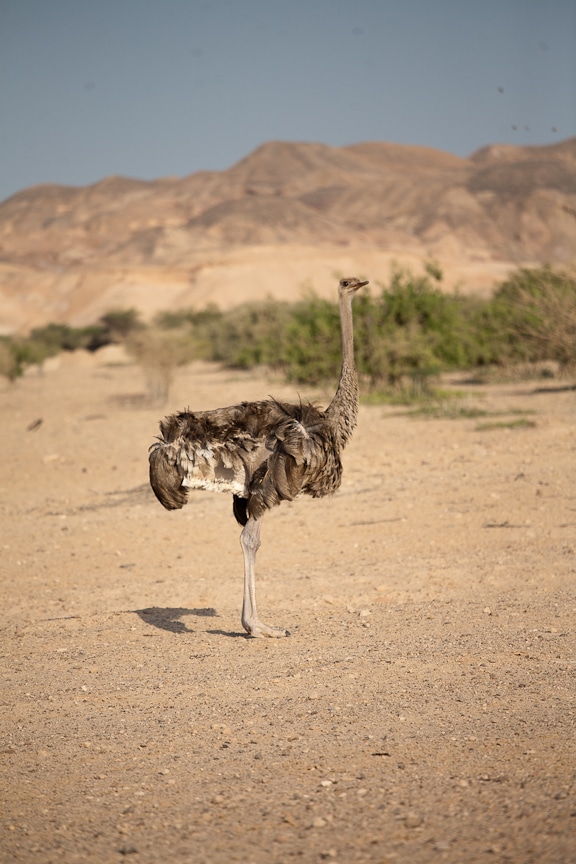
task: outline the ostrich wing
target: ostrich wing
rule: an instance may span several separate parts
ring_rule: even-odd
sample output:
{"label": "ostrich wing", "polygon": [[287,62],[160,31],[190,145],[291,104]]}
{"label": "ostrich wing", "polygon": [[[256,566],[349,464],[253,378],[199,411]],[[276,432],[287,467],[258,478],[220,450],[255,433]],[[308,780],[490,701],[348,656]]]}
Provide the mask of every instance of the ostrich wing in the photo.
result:
{"label": "ostrich wing", "polygon": [[205,489],[211,491],[226,491],[245,496],[247,480],[265,457],[266,445],[261,429],[263,412],[261,406],[267,403],[242,403],[238,406],[202,412],[185,411],[165,418],[160,424],[161,436],[157,444],[153,445],[150,457],[152,471],[153,462],[159,459],[172,466],[173,480],[180,487]]}

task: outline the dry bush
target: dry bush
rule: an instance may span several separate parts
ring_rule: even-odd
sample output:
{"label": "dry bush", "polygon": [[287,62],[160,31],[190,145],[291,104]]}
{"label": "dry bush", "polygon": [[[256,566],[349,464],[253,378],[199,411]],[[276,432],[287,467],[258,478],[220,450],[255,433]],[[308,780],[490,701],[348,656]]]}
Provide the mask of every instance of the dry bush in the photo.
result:
{"label": "dry bush", "polygon": [[149,399],[153,404],[161,407],[166,404],[177,368],[190,363],[195,357],[194,343],[187,328],[178,330],[163,330],[157,327],[152,327],[133,332],[127,337],[125,344],[128,352],[143,369],[146,379]]}
{"label": "dry bush", "polygon": [[0,376],[12,381],[17,379],[19,372],[18,365],[13,352],[7,342],[3,340],[0,340]]}
{"label": "dry bush", "polygon": [[556,361],[562,369],[573,372],[576,368],[576,289],[572,288],[573,294],[557,291],[549,291],[535,297],[524,291],[519,296],[519,305],[529,313],[524,326],[524,335],[540,349],[543,359]]}

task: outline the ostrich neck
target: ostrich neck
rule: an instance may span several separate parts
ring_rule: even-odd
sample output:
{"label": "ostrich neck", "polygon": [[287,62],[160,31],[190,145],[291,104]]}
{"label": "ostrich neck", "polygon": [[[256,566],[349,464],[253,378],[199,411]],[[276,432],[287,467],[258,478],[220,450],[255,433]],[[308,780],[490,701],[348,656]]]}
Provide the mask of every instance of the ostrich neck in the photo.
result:
{"label": "ostrich neck", "polygon": [[345,446],[356,424],[358,411],[359,395],[358,379],[355,365],[354,356],[352,307],[352,298],[349,294],[340,297],[340,313],[342,348],[342,364],[339,384],[335,395],[326,412],[336,427],[339,435],[341,446]]}

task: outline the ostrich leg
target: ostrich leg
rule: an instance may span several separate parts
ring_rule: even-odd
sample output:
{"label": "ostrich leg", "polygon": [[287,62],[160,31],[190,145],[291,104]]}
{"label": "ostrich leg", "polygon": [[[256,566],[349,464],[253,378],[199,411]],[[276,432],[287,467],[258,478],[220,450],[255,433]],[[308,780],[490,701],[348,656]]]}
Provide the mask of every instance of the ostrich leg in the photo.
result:
{"label": "ostrich leg", "polygon": [[253,637],[266,637],[277,638],[287,636],[289,632],[281,628],[272,627],[260,622],[257,611],[255,593],[255,562],[256,554],[261,544],[260,538],[261,522],[250,517],[241,534],[240,541],[244,556],[244,593],[241,622],[245,630]]}

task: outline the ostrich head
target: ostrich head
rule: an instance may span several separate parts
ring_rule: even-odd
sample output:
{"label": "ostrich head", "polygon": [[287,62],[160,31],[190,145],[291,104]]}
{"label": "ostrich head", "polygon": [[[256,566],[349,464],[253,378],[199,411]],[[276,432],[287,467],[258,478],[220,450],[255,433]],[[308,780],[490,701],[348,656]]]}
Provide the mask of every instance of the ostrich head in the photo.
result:
{"label": "ostrich head", "polygon": [[342,296],[348,295],[352,296],[358,289],[368,284],[368,280],[364,281],[361,281],[355,277],[347,277],[340,280],[339,285],[339,295]]}

